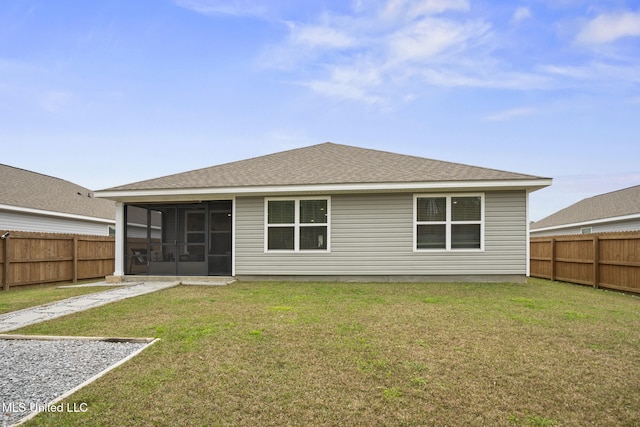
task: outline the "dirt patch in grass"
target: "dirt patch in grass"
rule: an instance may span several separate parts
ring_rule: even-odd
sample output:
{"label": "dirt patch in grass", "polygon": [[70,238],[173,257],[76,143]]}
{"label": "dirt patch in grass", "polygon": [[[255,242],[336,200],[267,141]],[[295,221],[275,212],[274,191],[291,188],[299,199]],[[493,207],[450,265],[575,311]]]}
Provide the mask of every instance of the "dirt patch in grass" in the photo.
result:
{"label": "dirt patch in grass", "polygon": [[238,283],[225,287],[178,287],[126,300],[23,329],[22,333],[81,335],[153,336],[163,339],[144,353],[72,396],[72,402],[86,402],[89,410],[83,413],[50,413],[38,415],[32,425],[330,425],[639,425],[640,417],[640,298],[583,287],[532,279],[528,284],[416,284]]}

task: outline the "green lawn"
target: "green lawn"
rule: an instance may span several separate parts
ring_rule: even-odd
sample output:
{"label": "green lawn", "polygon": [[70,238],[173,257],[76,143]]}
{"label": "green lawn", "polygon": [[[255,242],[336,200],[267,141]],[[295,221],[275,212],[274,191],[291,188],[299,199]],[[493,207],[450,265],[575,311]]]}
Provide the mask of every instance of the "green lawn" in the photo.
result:
{"label": "green lawn", "polygon": [[195,426],[320,425],[401,425],[582,426],[595,425],[640,426],[640,298],[573,285],[533,279],[527,284],[454,284],[256,283],[237,282],[227,287],[175,287],[15,331],[32,334],[159,337],[163,339],[132,360],[71,396],[66,402],[89,405],[86,413],[42,413],[27,425],[191,425]]}
{"label": "green lawn", "polygon": [[[74,285],[70,283],[58,283],[49,285],[35,286],[25,288],[18,287],[12,288],[8,291],[0,291],[0,314],[20,310],[26,308],[53,302],[64,299],[80,295],[113,289],[110,287],[85,287],[60,289],[59,286]],[[77,284],[89,284],[95,282],[95,280],[78,282]]]}

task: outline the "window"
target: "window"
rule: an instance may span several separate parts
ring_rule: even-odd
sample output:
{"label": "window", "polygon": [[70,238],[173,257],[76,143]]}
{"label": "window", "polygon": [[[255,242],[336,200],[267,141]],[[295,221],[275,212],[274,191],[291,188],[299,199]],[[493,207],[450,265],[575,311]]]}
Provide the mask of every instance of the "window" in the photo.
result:
{"label": "window", "polygon": [[484,198],[482,194],[461,194],[459,195],[415,195],[414,210],[415,226],[414,230],[415,250],[483,250]]}
{"label": "window", "polygon": [[296,199],[267,199],[265,209],[265,222],[266,226],[265,235],[265,251],[329,251],[329,245],[328,239],[330,222],[329,216],[330,204],[330,198],[300,198]]}
{"label": "window", "polygon": [[592,231],[592,227],[585,227],[581,228],[581,234],[590,234]]}

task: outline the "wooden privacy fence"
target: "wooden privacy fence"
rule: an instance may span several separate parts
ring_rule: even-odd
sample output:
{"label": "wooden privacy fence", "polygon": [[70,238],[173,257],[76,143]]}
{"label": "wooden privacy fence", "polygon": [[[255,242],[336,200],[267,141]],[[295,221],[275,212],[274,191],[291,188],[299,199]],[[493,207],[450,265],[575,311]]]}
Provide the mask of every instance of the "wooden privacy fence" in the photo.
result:
{"label": "wooden privacy fence", "polygon": [[531,276],[594,286],[631,292],[640,293],[640,232],[626,232],[624,233],[605,233],[556,236],[532,237],[530,241],[530,258]]}
{"label": "wooden privacy fence", "polygon": [[[115,258],[115,241],[114,237],[47,233],[33,233],[10,231],[10,237],[0,241],[0,282],[3,290],[7,290],[11,287],[67,281],[75,282],[81,279],[99,278],[113,273]],[[6,231],[0,231],[1,236]]]}

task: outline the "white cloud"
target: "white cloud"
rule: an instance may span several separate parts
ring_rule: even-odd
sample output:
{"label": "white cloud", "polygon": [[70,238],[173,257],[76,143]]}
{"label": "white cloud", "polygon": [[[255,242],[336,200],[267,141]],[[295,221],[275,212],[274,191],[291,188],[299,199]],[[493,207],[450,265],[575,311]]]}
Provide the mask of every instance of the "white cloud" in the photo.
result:
{"label": "white cloud", "polygon": [[259,2],[251,0],[174,0],[175,5],[206,15],[223,15],[246,16],[256,16],[263,15],[267,10],[265,6]]}
{"label": "white cloud", "polygon": [[[394,101],[403,102],[416,96],[413,90],[396,90],[419,78],[425,83],[425,71],[433,67],[441,69],[445,66],[458,69],[457,62],[467,62],[476,55],[472,51],[486,43],[492,27],[481,19],[468,19],[469,3],[465,0],[386,0],[386,1],[353,3],[355,14],[334,14],[324,13],[314,22],[286,22],[290,33],[284,42],[268,47],[259,60],[260,66],[291,71],[304,71],[312,77],[302,84],[317,92],[328,96],[361,101],[368,104],[385,104],[389,95],[394,93]],[[456,12],[445,16],[441,14],[446,12]],[[408,99],[406,93],[413,93]]]}
{"label": "white cloud", "polygon": [[516,108],[498,112],[484,118],[485,121],[504,121],[509,120],[516,117],[527,116],[535,114],[539,111],[535,108],[529,107],[519,107],[521,108]]}
{"label": "white cloud", "polygon": [[381,11],[381,16],[385,19],[393,19],[412,20],[422,16],[427,16],[441,13],[450,10],[467,12],[469,9],[469,2],[466,0],[390,0]]}
{"label": "white cloud", "polygon": [[290,33],[290,39],[291,43],[311,48],[346,48],[355,45],[356,41],[353,37],[338,29],[332,28],[327,26],[301,25],[293,23],[289,23]]}
{"label": "white cloud", "polygon": [[554,75],[571,78],[572,79],[578,79],[582,80],[590,78],[593,74],[593,72],[587,68],[583,66],[552,65],[544,65],[540,67],[541,71]]}
{"label": "white cloud", "polygon": [[640,36],[640,12],[623,12],[625,13],[603,14],[598,16],[586,24],[577,35],[576,40],[579,44],[594,45],[610,43],[625,37],[636,37]]}
{"label": "white cloud", "polygon": [[349,82],[344,82],[333,80],[317,80],[308,82],[305,84],[313,91],[323,95],[335,98],[356,101],[371,105],[383,102],[383,99],[378,96],[369,93],[368,88],[364,88],[360,85]]}
{"label": "white cloud", "polygon": [[[259,66],[299,73],[306,76],[304,82],[296,78],[296,82],[326,96],[355,100],[369,104],[386,105],[405,102],[408,93],[418,97],[430,87],[460,87],[516,90],[547,89],[597,83],[610,86],[614,82],[637,83],[640,79],[640,62],[632,55],[622,59],[619,54],[612,61],[564,56],[556,63],[541,64],[533,49],[525,49],[531,40],[508,40],[501,28],[486,19],[484,14],[473,11],[468,0],[353,0],[350,12],[335,13],[326,10],[309,21],[284,21],[289,31],[286,38],[266,48],[258,61]],[[640,21],[640,14],[627,13],[615,15],[602,15],[584,26],[581,40],[600,41],[611,40],[635,34],[636,19]],[[510,25],[534,18],[530,7],[520,6],[513,9]],[[534,53],[527,57],[526,50]]]}
{"label": "white cloud", "polygon": [[341,99],[356,101],[371,105],[384,103],[384,99],[381,97],[372,93],[372,89],[377,87],[382,83],[383,79],[379,69],[369,64],[363,63],[344,66],[336,66],[330,69],[330,74],[329,78],[321,80],[314,80],[303,84],[320,94]]}
{"label": "white cloud", "polygon": [[545,65],[540,67],[540,70],[551,75],[564,78],[572,81],[576,84],[587,81],[591,82],[600,81],[607,83],[614,82],[640,83],[640,61],[623,64],[610,64],[598,61],[593,61],[585,64],[575,65]]}
{"label": "white cloud", "polygon": [[455,50],[463,50],[467,42],[479,39],[490,29],[487,24],[472,21],[462,23],[445,19],[428,17],[421,20],[414,25],[401,30],[389,36],[389,44],[393,61],[406,61],[427,59],[446,51]]}
{"label": "white cloud", "polygon": [[516,24],[527,19],[531,18],[532,16],[531,10],[527,7],[522,6],[517,8],[512,17],[511,22],[512,24]]}

